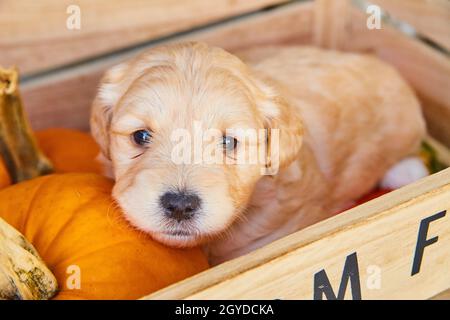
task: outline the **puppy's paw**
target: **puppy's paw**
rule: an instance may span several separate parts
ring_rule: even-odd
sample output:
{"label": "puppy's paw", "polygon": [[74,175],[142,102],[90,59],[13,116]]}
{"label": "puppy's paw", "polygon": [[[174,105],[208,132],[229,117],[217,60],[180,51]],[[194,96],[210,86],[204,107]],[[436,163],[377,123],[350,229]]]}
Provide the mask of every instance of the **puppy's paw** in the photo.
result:
{"label": "puppy's paw", "polygon": [[429,175],[428,170],[425,165],[419,157],[408,157],[399,162],[390,168],[384,176],[380,183],[380,188],[393,189],[397,189],[411,183],[416,181],[424,177]]}

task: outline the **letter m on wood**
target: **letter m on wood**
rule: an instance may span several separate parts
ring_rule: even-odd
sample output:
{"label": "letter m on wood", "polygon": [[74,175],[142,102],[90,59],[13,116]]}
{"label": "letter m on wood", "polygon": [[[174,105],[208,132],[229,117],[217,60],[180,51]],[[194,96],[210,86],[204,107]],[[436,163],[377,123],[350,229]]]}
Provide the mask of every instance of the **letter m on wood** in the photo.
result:
{"label": "letter m on wood", "polygon": [[350,282],[351,289],[352,295],[353,300],[361,300],[361,289],[359,271],[357,256],[356,252],[355,252],[347,256],[339,288],[337,297],[331,285],[328,277],[324,269],[323,269],[314,275],[314,300],[323,300],[323,295],[329,300],[343,300],[345,296],[346,291],[348,282]]}

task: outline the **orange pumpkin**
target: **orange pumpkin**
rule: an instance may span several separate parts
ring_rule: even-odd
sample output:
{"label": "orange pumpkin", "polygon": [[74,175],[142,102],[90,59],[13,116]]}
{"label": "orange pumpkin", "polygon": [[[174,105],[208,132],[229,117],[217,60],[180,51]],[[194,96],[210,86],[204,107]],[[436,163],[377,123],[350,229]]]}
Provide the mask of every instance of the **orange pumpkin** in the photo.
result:
{"label": "orange pumpkin", "polygon": [[[101,165],[96,159],[99,153],[99,147],[89,133],[79,131],[70,129],[55,128],[38,131],[34,134],[40,149],[47,157],[52,162],[55,173],[78,172],[102,173]],[[5,166],[0,157],[0,189],[11,184],[11,180]]]}
{"label": "orange pumpkin", "polygon": [[5,164],[4,163],[0,156],[0,189],[7,186],[11,184],[11,180],[6,168]]}
{"label": "orange pumpkin", "polygon": [[69,173],[71,174],[55,174],[37,178],[11,186],[0,191],[0,217],[17,229],[33,244],[57,279],[61,290],[55,299],[136,299],[206,269],[208,265],[205,257],[199,248],[185,250],[169,248],[153,240],[147,235],[131,227],[110,197],[113,181],[95,174]]}
{"label": "orange pumpkin", "polygon": [[78,172],[84,172],[101,173],[101,165],[96,159],[99,153],[99,147],[89,133],[79,131],[70,129],[58,128],[40,130],[35,133],[38,145],[44,154],[49,158],[52,163],[55,173]]}

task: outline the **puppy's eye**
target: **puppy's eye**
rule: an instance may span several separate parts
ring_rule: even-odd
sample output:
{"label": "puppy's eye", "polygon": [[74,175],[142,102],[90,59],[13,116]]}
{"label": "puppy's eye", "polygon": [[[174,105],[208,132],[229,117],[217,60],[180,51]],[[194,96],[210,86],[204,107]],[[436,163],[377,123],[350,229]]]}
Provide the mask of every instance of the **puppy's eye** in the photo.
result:
{"label": "puppy's eye", "polygon": [[223,143],[223,148],[228,151],[232,151],[232,150],[236,149],[238,142],[239,141],[235,138],[230,136],[223,136],[223,140],[222,145]]}
{"label": "puppy's eye", "polygon": [[133,141],[138,145],[142,146],[146,145],[151,142],[150,141],[152,136],[149,130],[138,130],[133,133],[132,136]]}

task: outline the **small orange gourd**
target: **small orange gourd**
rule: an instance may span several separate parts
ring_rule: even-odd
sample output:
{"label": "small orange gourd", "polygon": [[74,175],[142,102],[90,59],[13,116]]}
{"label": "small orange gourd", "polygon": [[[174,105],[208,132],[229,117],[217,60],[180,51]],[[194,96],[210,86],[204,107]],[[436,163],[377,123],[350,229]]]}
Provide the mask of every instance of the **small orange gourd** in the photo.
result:
{"label": "small orange gourd", "polygon": [[[99,147],[89,133],[83,132],[77,130],[61,128],[52,128],[35,132],[35,136],[38,146],[42,152],[51,162],[55,173],[79,172],[94,173],[102,173],[101,165],[96,159],[99,153]],[[11,180],[0,154],[0,189],[11,184]]]}
{"label": "small orange gourd", "polygon": [[101,164],[96,159],[100,152],[99,147],[89,133],[71,129],[59,128],[51,128],[35,132],[37,143],[40,149],[51,162],[55,173],[79,172],[102,173]]}

